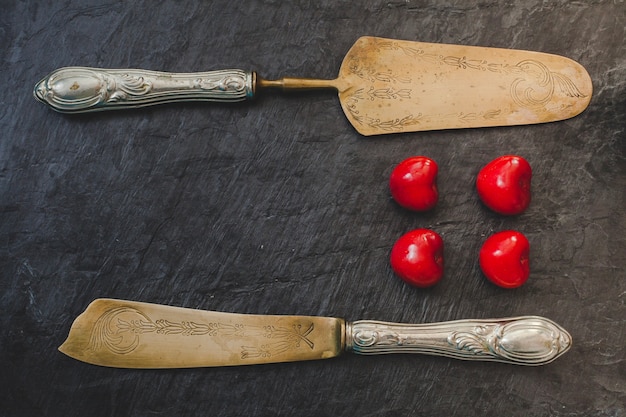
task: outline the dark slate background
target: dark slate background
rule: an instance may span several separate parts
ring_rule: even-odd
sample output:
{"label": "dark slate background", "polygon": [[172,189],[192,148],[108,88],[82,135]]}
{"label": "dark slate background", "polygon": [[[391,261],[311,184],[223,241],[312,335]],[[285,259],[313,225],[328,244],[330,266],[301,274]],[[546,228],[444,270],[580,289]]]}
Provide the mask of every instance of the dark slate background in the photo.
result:
{"label": "dark slate background", "polygon": [[[0,1],[0,310],[0,415],[5,416],[431,416],[625,416],[626,392],[626,253],[626,144],[626,5],[623,0],[539,1],[295,1],[67,1]],[[75,65],[121,68],[132,67],[183,72],[239,67],[253,69],[269,79],[285,75],[335,78],[345,52],[362,34],[412,40],[537,50],[567,56],[585,65],[594,81],[594,94],[589,108],[575,119],[545,125],[415,133],[363,138],[348,123],[333,92],[265,96],[246,104],[186,104],[103,114],[66,116],[53,112],[32,98],[32,85],[56,67]],[[575,339],[571,352],[548,366],[533,368],[407,355],[368,357],[349,355],[325,361],[227,368],[147,371],[102,368],[75,361],[57,352],[74,318],[96,297],[116,297],[197,308],[246,313],[301,314],[407,322],[423,322],[529,314],[547,315],[567,328]],[[513,219],[493,215],[480,204],[474,189],[475,176],[482,165],[505,153],[521,154],[534,166],[534,201],[527,212]],[[427,291],[409,287],[394,276],[387,261],[391,246],[402,233],[421,226],[439,231],[446,244],[446,276],[438,286]],[[476,254],[487,235],[506,228],[521,230],[531,241],[531,278],[523,288],[506,291],[489,284],[480,273]],[[439,162],[441,201],[431,214],[402,211],[390,198],[386,182],[393,167],[405,157],[427,155]]]}

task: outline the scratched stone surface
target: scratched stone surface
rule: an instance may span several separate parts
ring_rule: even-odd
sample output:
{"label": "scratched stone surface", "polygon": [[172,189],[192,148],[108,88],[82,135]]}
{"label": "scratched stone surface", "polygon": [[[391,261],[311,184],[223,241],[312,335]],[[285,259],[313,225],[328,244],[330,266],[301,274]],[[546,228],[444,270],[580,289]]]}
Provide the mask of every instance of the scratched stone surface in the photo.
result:
{"label": "scratched stone surface", "polygon": [[[379,1],[160,1],[113,2],[64,0],[48,5],[34,0],[2,1],[0,17],[0,133],[0,414],[8,416],[263,416],[286,415],[313,416],[626,416],[626,141],[626,4],[622,1]],[[60,115],[32,98],[33,85],[55,68],[72,65],[185,72],[229,68],[254,69],[267,78],[294,76],[335,78],[346,50],[362,35],[434,42],[535,50],[567,56],[585,65],[593,80],[594,94],[588,109],[575,119],[542,125],[412,133],[363,138],[346,121],[335,93],[266,94],[252,102],[237,104],[183,104],[88,115]],[[228,312],[317,315],[404,322],[424,322],[530,314],[547,316],[571,331],[575,345],[565,356],[541,368],[407,355],[367,357],[347,354],[331,360],[258,366],[176,370],[131,370],[104,368],[75,361],[57,351],[75,317],[97,297],[112,297]],[[478,201],[473,182],[480,167],[493,158],[510,152],[527,157],[533,168],[533,202],[525,214],[507,219],[491,213]],[[431,290],[412,289],[394,276],[387,261],[392,244],[403,233],[418,226],[437,230],[445,240],[446,276]],[[480,272],[476,254],[487,235],[502,229],[522,230],[531,242],[531,279],[520,290],[502,290],[488,283]],[[402,210],[391,200],[386,182],[392,169],[402,159],[421,153],[439,162],[441,199],[435,211],[420,215]]]}

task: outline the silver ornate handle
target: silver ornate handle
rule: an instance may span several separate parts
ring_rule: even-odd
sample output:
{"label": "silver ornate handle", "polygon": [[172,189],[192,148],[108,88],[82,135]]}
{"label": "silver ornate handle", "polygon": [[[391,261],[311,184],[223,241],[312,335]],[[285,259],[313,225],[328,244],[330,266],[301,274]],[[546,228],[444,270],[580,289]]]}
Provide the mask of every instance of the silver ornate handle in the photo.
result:
{"label": "silver ornate handle", "polygon": [[255,72],[232,69],[228,70],[191,73],[172,73],[132,69],[104,69],[80,67],[67,67],[56,70],[36,84],[34,91],[35,97],[55,110],[66,113],[77,113],[119,108],[139,107],[173,101],[240,101],[254,97]]}
{"label": "silver ornate handle", "polygon": [[572,339],[568,332],[557,324],[543,317],[530,316],[493,320],[463,320],[440,323],[413,325],[364,320],[346,324],[346,350],[360,354],[417,353],[444,356],[468,360],[494,361],[525,365],[540,365],[547,364],[563,354],[571,347]]}

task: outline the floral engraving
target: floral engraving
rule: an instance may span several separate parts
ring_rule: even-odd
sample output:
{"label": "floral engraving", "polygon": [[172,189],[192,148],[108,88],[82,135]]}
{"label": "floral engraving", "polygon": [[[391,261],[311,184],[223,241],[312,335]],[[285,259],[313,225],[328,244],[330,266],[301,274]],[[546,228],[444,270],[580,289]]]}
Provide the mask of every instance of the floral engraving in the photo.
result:
{"label": "floral engraving", "polygon": [[[519,105],[527,107],[540,106],[544,105],[550,101],[557,90],[563,95],[573,98],[582,98],[586,97],[567,76],[550,71],[542,62],[533,60],[526,60],[518,63],[517,65],[523,72],[531,77],[535,82],[522,78],[516,78],[511,85],[510,92],[512,97]],[[542,91],[538,91],[538,86]]]}
{"label": "floral engraving", "polygon": [[528,364],[547,363],[569,349],[571,345],[571,336],[552,323],[539,318],[530,318],[513,321],[505,324],[479,325],[470,331],[455,331],[450,333],[447,339],[449,345],[459,352],[463,352],[481,357],[490,357],[495,359]]}
{"label": "floral engraving", "polygon": [[[496,73],[520,75],[511,82],[510,92],[511,96],[520,106],[529,107],[542,106],[549,102],[557,91],[561,94],[571,98],[582,98],[586,97],[574,83],[571,79],[564,75],[552,71],[544,64],[539,61],[531,59],[518,62],[514,65],[489,62],[482,59],[475,59],[426,53],[423,49],[406,46],[395,41],[389,40],[377,40],[376,47],[380,50],[399,50],[409,56],[421,59],[431,63],[456,67],[465,70],[487,71]],[[537,91],[537,87],[541,88],[541,92]]]}
{"label": "floral engraving", "polygon": [[101,88],[100,95],[102,102],[112,102],[125,101],[132,97],[147,95],[152,89],[152,83],[147,81],[141,76],[134,76],[127,74],[121,74],[117,77],[102,73],[94,73],[98,77],[100,77],[104,84],[104,88]]}
{"label": "floral engraving", "polygon": [[497,349],[494,343],[497,335],[501,329],[501,326],[495,325],[488,326],[484,325],[475,327],[473,332],[452,332],[448,337],[448,343],[461,351],[467,351],[479,355],[496,351]]}
{"label": "floral engraving", "polygon": [[397,118],[382,121],[379,119],[368,118],[368,125],[385,131],[389,131],[400,130],[404,129],[409,126],[418,124],[420,123],[421,113],[416,115],[410,115],[403,118]]}
{"label": "floral engraving", "polygon": [[376,39],[376,47],[380,50],[397,50],[401,51],[408,56],[422,59],[433,63],[437,63],[441,58],[441,56],[436,54],[428,54],[425,50],[417,48],[407,46],[396,41],[384,39]]}
{"label": "floral engraving", "polygon": [[490,63],[484,60],[478,59],[469,59],[466,57],[440,56],[440,63],[456,67],[460,69],[471,69],[490,72],[508,74],[523,74],[523,69],[517,65],[504,64]]}
{"label": "floral engraving", "polygon": [[396,90],[389,88],[375,89],[372,87],[367,91],[363,88],[358,89],[348,96],[345,101],[346,109],[354,120],[361,124],[365,124],[371,127],[386,131],[399,131],[409,126],[420,123],[421,113],[408,115],[402,118],[396,118],[385,120],[378,118],[374,118],[361,114],[357,106],[361,100],[389,99],[404,98],[410,98],[410,90]]}
{"label": "floral engraving", "polygon": [[556,324],[544,318],[532,316],[488,321],[462,320],[421,325],[389,323],[364,320],[352,323],[348,341],[350,347],[354,352],[366,355],[374,354],[407,352],[447,356],[461,359],[495,361],[532,365],[548,363],[567,351],[571,345],[571,336]]}
{"label": "floral engraving", "polygon": [[375,89],[372,87],[370,87],[366,94],[368,96],[369,100],[373,101],[376,99],[388,99],[386,100],[401,98],[411,98],[410,94],[411,90],[409,89],[403,89],[395,90],[392,88],[385,88]]}
{"label": "floral engraving", "polygon": [[[376,88],[370,85],[368,89],[364,87],[356,90],[346,100],[346,109],[354,120],[360,124],[364,124],[377,129],[387,131],[400,131],[411,125],[419,123],[419,115],[410,115],[403,118],[397,118],[386,120],[375,118],[360,114],[358,107],[360,100],[367,100],[369,101],[384,100],[410,99],[412,90],[407,88],[396,88],[391,86],[380,88]],[[349,61],[348,68],[349,72],[364,80],[372,83],[377,82],[381,82],[391,84],[406,84],[411,82],[411,78],[402,76],[395,75],[391,70],[385,71],[380,71],[372,67],[364,66],[357,58],[353,58]]]}
{"label": "floral engraving", "polygon": [[240,92],[245,90],[246,86],[246,82],[245,77],[237,75],[228,75],[222,78],[200,78],[194,79],[191,85],[192,89],[209,90],[216,90],[224,92]]}
{"label": "floral engraving", "polygon": [[306,337],[315,329],[312,322],[304,331],[301,325],[294,325],[291,329],[287,328],[277,328],[273,326],[266,326],[265,329],[266,332],[265,337],[272,339],[280,339],[278,342],[260,345],[261,346],[242,346],[242,359],[258,357],[268,357],[281,354],[293,349],[300,347],[302,343],[306,344],[309,348],[314,349],[314,343]]}
{"label": "floral engraving", "polygon": [[158,319],[154,320],[138,309],[127,307],[119,307],[106,311],[96,322],[90,340],[90,348],[94,350],[105,348],[113,353],[121,355],[128,354],[134,351],[140,345],[140,335],[148,333],[152,333],[165,336],[170,335],[223,337],[255,337],[268,339],[268,342],[257,346],[241,346],[241,359],[279,355],[290,350],[306,346],[313,350],[315,343],[308,338],[314,329],[313,322],[304,327],[300,324],[296,324],[290,327],[283,327],[271,325],[263,326],[252,326],[240,324],[228,324],[216,322],[204,323],[189,321],[172,321],[165,319]]}
{"label": "floral engraving", "polygon": [[488,120],[497,118],[501,114],[501,110],[490,110],[492,111],[481,112],[477,112],[465,113],[461,112],[451,117],[458,117],[458,119],[464,122],[470,122],[474,121],[478,119],[483,119]]}
{"label": "floral engraving", "polygon": [[412,79],[408,77],[396,76],[390,71],[381,72],[374,68],[363,66],[359,60],[352,58],[349,63],[348,67],[350,72],[367,81],[374,82],[376,81],[398,83],[410,83]]}

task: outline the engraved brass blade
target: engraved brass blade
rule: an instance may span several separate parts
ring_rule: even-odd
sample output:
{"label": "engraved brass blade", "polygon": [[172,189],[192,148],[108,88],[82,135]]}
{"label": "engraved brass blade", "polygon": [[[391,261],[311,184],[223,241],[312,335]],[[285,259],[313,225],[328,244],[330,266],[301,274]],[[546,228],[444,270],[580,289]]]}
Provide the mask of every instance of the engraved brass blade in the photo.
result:
{"label": "engraved brass blade", "polygon": [[352,125],[363,135],[370,135],[429,130],[531,124],[562,120],[578,115],[588,106],[592,93],[592,82],[586,70],[578,63],[565,57],[544,53],[518,50],[426,43],[370,37],[361,37],[346,55],[335,83],[343,110]]}
{"label": "engraved brass blade", "polygon": [[91,303],[72,325],[68,338],[58,350],[80,361],[103,366],[127,368],[180,368],[242,365],[320,359],[337,356],[342,350],[343,320],[334,318],[294,316],[249,315],[205,311],[129,301],[106,299],[98,299]]}

